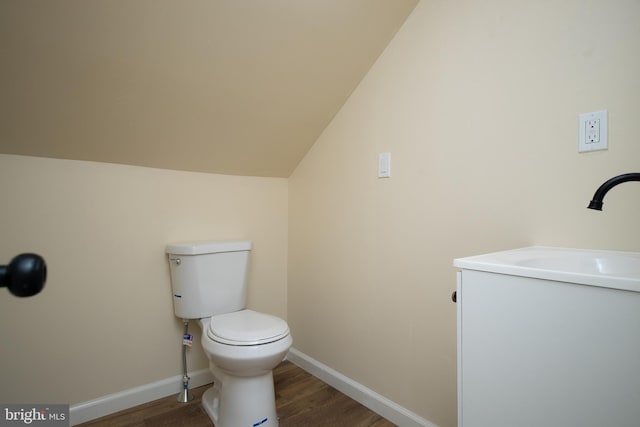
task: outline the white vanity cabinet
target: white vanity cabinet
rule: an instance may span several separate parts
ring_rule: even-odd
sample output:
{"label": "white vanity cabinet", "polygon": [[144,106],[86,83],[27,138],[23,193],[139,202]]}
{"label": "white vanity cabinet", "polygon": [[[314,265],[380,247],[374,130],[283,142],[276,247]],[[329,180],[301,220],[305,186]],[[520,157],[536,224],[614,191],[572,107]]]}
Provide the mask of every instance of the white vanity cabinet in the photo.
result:
{"label": "white vanity cabinet", "polygon": [[[618,267],[614,274],[579,258],[595,256],[592,251],[579,251],[578,257],[568,256],[566,250],[537,247],[454,260],[454,265],[459,268],[457,290],[458,332],[458,426],[466,427],[640,427],[640,253],[607,253],[629,255],[623,262],[630,263],[630,269]],[[545,262],[530,261],[534,257],[550,256]],[[614,261],[605,261],[606,268],[614,268]],[[557,261],[562,254],[564,261]]]}

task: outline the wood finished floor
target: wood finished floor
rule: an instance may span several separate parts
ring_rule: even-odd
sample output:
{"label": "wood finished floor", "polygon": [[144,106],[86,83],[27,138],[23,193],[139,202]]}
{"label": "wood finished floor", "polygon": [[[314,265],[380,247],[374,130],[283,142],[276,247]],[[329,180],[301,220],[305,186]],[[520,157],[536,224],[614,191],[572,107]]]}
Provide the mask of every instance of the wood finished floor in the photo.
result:
{"label": "wood finished floor", "polygon": [[[277,412],[280,419],[279,427],[391,427],[395,425],[286,360],[274,370],[274,378]],[[168,426],[211,427],[213,424],[201,406],[201,396],[209,385],[193,389],[194,399],[188,403],[180,403],[176,401],[177,394],[78,425],[84,427],[159,427]]]}

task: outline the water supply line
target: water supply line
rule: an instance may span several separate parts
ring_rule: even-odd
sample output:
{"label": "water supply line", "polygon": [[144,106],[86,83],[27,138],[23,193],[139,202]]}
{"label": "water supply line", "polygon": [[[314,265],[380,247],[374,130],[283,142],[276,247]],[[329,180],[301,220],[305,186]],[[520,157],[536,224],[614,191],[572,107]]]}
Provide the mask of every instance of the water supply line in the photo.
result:
{"label": "water supply line", "polygon": [[193,395],[188,386],[189,378],[187,369],[186,350],[187,346],[191,346],[192,336],[188,333],[188,329],[189,319],[183,319],[184,329],[183,337],[182,342],[182,351],[183,373],[183,387],[177,398],[177,402],[185,403],[189,402],[193,399]]}

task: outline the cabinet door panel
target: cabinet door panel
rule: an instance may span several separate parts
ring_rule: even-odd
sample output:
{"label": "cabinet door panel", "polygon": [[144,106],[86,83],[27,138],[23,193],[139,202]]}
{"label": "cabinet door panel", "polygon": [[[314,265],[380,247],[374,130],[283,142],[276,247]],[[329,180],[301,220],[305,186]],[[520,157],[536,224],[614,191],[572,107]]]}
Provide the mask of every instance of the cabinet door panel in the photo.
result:
{"label": "cabinet door panel", "polygon": [[637,427],[640,423],[640,293],[497,274],[463,270],[458,298],[460,306],[460,381],[461,427],[535,427],[600,426]]}

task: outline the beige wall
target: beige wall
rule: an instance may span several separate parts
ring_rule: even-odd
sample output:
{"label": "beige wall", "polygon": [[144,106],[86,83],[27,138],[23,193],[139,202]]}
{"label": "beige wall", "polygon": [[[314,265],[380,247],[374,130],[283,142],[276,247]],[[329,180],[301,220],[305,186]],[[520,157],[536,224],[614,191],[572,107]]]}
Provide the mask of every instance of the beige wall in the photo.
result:
{"label": "beige wall", "polygon": [[[0,180],[2,187],[0,214],[0,261],[5,264],[17,253],[32,251],[45,256],[50,276],[42,293],[33,298],[21,299],[13,297],[5,290],[1,290],[0,361],[0,402],[65,403],[73,404],[181,374],[180,340],[183,325],[173,314],[168,265],[164,251],[166,243],[179,240],[230,238],[251,239],[254,244],[251,260],[249,305],[253,308],[286,318],[287,230],[287,179],[236,177],[87,162],[0,155]],[[209,366],[198,344],[189,351],[189,370],[203,369]],[[198,332],[193,321],[191,331]]]}
{"label": "beige wall", "polygon": [[[379,60],[292,175],[289,184],[289,250],[288,317],[298,349],[442,427],[456,425],[456,318],[450,295],[456,286],[452,258],[533,244],[640,251],[640,229],[637,218],[640,207],[640,186],[633,182],[616,188],[607,196],[603,213],[585,208],[597,186],[612,175],[640,170],[640,142],[636,130],[640,108],[640,3],[636,1],[520,1],[458,2],[422,0]],[[602,109],[609,109],[609,151],[577,154],[578,114]],[[376,179],[377,152],[392,152],[392,178]]]}

